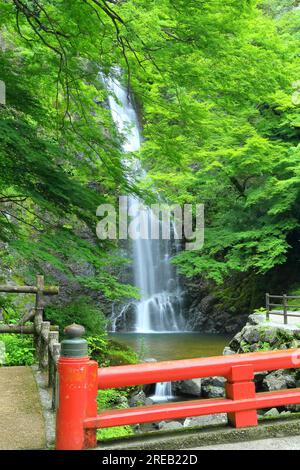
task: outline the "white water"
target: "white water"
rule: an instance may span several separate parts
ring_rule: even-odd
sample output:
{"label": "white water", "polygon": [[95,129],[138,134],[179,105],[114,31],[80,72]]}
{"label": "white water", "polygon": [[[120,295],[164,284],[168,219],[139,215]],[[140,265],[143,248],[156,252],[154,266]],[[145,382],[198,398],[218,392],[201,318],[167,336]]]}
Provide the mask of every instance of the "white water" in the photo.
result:
{"label": "white water", "polygon": [[[174,267],[170,264],[171,244],[170,240],[155,240],[138,238],[132,241],[133,265],[134,282],[140,293],[140,300],[126,305],[118,312],[112,312],[112,330],[131,331],[141,333],[178,332],[184,330],[184,320],[181,313],[181,292]],[[116,77],[106,79],[107,87],[110,92],[109,103],[113,119],[118,130],[124,139],[122,146],[125,153],[135,152],[140,149],[141,139],[137,115],[128,93]],[[172,397],[171,382],[156,384],[155,395],[151,398],[162,401]],[[134,196],[129,196],[128,201],[129,210],[134,217],[137,213],[137,205],[141,202]],[[139,173],[139,177],[144,175],[137,160],[135,158],[132,162],[124,161],[130,170]],[[155,216],[149,208],[145,208],[145,216],[150,230],[151,224],[155,222]],[[128,321],[128,315],[131,311],[130,321]]]}

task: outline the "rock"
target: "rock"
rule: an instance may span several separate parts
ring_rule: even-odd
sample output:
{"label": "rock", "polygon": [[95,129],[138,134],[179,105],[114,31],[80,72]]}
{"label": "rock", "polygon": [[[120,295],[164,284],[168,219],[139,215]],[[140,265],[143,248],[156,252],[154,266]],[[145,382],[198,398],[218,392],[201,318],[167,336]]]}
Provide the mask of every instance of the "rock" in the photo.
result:
{"label": "rock", "polygon": [[256,372],[254,375],[254,380],[255,384],[256,392],[260,392],[263,391],[263,381],[265,378],[269,373],[267,371],[264,371],[260,372]]}
{"label": "rock", "polygon": [[145,393],[143,390],[139,390],[139,391],[134,393],[129,399],[128,402],[129,402],[129,406],[133,407],[138,406],[145,404],[147,398]]}
{"label": "rock", "polygon": [[260,341],[268,343],[271,345],[274,345],[277,341],[278,340],[277,335],[277,329],[273,327],[265,327],[262,329],[261,327],[260,332]]}
{"label": "rock", "polygon": [[277,390],[289,388],[294,388],[296,385],[295,374],[291,371],[287,371],[280,369],[281,370],[276,370],[270,373],[263,379],[262,386],[262,390],[267,391]]}
{"label": "rock", "polygon": [[177,421],[170,421],[168,422],[162,422],[160,428],[158,429],[165,430],[169,430],[181,428],[184,426],[179,422]]}
{"label": "rock", "polygon": [[149,363],[157,362],[158,361],[154,358],[146,358],[142,360],[144,361],[142,362]]}
{"label": "rock", "polygon": [[273,408],[271,409],[264,414],[264,417],[275,417],[280,415],[279,410],[278,412],[277,408]]}
{"label": "rock", "polygon": [[296,413],[300,412],[300,405],[286,405],[285,407],[287,411],[294,412],[298,412]]}
{"label": "rock", "polygon": [[299,348],[299,342],[298,340],[294,338],[289,345],[289,348],[293,349],[294,348]]}
{"label": "rock", "polygon": [[211,385],[207,385],[209,386],[202,387],[202,396],[206,398],[217,398],[224,397],[225,395],[225,389],[220,387],[216,387]]}
{"label": "rock", "polygon": [[238,351],[240,347],[240,343],[242,339],[242,335],[241,332],[238,332],[233,338],[230,342],[229,345],[230,349],[231,349],[236,352]]}
{"label": "rock", "polygon": [[158,430],[160,430],[162,427],[163,426],[166,424],[166,421],[158,421],[160,422],[156,422],[152,423],[154,428]]}
{"label": "rock", "polygon": [[200,397],[201,395],[201,379],[190,379],[192,380],[178,381],[177,381],[172,384],[173,392],[174,394],[179,395],[186,395]]}
{"label": "rock", "polygon": [[184,421],[183,426],[186,427],[203,426],[208,425],[227,424],[228,420],[227,419],[227,414],[221,413],[219,414],[211,415],[188,418],[187,417]]}
{"label": "rock", "polygon": [[247,322],[247,324],[252,325],[257,325],[265,322],[266,320],[266,315],[257,313],[252,313],[254,314],[249,315]]}
{"label": "rock", "polygon": [[226,380],[222,377],[214,376],[215,377],[211,377],[203,379],[202,380],[202,396],[206,398],[215,398],[224,397],[225,395],[225,384]]}
{"label": "rock", "polygon": [[151,405],[155,402],[149,397],[147,397],[144,403],[146,405]]}
{"label": "rock", "polygon": [[223,351],[223,355],[229,355],[236,354],[235,351],[234,351],[227,346],[226,345]]}
{"label": "rock", "polygon": [[224,377],[220,376],[213,376],[203,379],[202,380],[202,385],[205,386],[211,385],[217,387],[222,387],[224,388],[226,380]]}

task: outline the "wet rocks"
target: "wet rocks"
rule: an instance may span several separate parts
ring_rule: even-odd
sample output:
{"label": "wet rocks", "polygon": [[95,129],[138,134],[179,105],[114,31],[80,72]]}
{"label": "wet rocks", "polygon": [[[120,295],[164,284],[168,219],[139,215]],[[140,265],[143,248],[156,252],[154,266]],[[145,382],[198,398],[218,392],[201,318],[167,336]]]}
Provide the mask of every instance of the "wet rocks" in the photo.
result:
{"label": "wet rocks", "polygon": [[275,370],[266,375],[262,382],[262,390],[264,391],[281,390],[279,389],[295,388],[296,386],[295,372],[288,370]]}
{"label": "wet rocks", "polygon": [[145,392],[142,390],[140,390],[131,395],[128,401],[130,407],[134,407],[144,405],[146,402],[147,398]]}
{"label": "wet rocks", "polygon": [[224,377],[218,377],[214,376],[216,377],[210,377],[203,379],[202,380],[202,396],[206,398],[215,398],[224,397],[225,395],[225,383],[226,381]]}
{"label": "wet rocks", "polygon": [[192,380],[177,381],[172,384],[172,389],[174,394],[177,395],[185,395],[189,396],[200,397],[201,395],[201,379],[190,379]]}

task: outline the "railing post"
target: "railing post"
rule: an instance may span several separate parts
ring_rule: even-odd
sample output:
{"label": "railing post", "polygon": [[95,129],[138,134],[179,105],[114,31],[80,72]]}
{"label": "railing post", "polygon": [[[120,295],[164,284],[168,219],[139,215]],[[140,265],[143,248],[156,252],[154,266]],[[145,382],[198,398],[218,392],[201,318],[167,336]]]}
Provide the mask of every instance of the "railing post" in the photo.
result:
{"label": "railing post", "polygon": [[268,321],[270,317],[270,297],[269,293],[266,293],[266,312],[267,310],[266,317]]}
{"label": "railing post", "polygon": [[65,333],[69,337],[61,342],[61,355],[58,362],[58,369],[59,389],[58,406],[56,418],[56,450],[80,450],[86,448],[86,445],[92,446],[96,446],[96,430],[91,430],[86,439],[86,434],[84,430],[83,423],[85,418],[95,412],[97,387],[97,373],[95,373],[95,362],[89,360],[88,355],[87,342],[81,337],[84,333],[84,329],[82,326],[73,324],[65,328]]}
{"label": "railing post", "polygon": [[39,366],[41,370],[43,370],[47,369],[48,365],[48,354],[49,340],[50,326],[50,322],[48,321],[42,321],[41,323],[40,340],[39,361]]}
{"label": "railing post", "polygon": [[[255,396],[254,371],[252,365],[239,365],[231,367],[231,373],[227,376],[226,391],[226,397],[234,400],[240,400],[248,398],[254,398]],[[228,419],[230,424],[236,428],[255,426],[258,424],[256,410],[250,410],[248,411],[241,411],[230,413],[228,413]]]}
{"label": "railing post", "polygon": [[58,377],[57,366],[60,355],[61,348],[61,344],[60,343],[57,343],[53,344],[53,368],[52,389],[52,410],[56,410],[57,406],[58,386],[59,385],[58,381]]}
{"label": "railing post", "polygon": [[39,362],[40,362],[41,339],[41,326],[43,319],[43,313],[44,301],[43,297],[44,285],[44,276],[41,275],[37,275],[37,289],[35,305],[35,309],[34,324],[35,332],[34,339],[37,357]]}
{"label": "railing post", "polygon": [[59,332],[57,331],[50,331],[49,334],[48,355],[48,385],[49,387],[53,386],[55,382],[54,377],[55,364],[54,355],[54,344],[57,344],[59,341]]}
{"label": "railing post", "polygon": [[285,294],[283,294],[283,308],[284,320],[284,324],[288,324],[287,307],[288,307],[287,302],[287,295]]}

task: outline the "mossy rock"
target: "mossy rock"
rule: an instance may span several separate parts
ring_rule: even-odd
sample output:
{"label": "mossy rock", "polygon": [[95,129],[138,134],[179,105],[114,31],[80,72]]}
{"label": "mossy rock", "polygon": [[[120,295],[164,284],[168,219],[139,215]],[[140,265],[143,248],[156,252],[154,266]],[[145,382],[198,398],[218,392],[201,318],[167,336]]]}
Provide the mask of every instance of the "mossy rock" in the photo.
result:
{"label": "mossy rock", "polygon": [[261,343],[267,343],[271,345],[269,346],[275,345],[273,344],[278,343],[278,339],[277,330],[272,327],[267,326],[265,327],[260,327],[259,330],[259,339]]}

